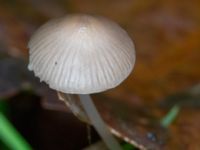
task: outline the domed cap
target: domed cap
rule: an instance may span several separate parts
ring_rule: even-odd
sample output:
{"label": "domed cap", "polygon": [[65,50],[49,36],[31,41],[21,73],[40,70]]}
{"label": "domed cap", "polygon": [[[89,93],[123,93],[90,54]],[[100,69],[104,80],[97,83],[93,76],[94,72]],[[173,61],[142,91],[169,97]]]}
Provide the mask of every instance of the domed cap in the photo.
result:
{"label": "domed cap", "polygon": [[126,32],[117,24],[105,18],[101,17],[85,15],[67,15],[66,17],[51,20],[38,29],[34,35],[32,36],[28,45],[30,56],[28,70],[33,70],[36,76],[40,78],[40,80],[46,82],[51,88],[65,93],[80,94],[88,94],[100,92],[117,86],[129,75],[133,68],[135,61],[135,52],[133,43]]}

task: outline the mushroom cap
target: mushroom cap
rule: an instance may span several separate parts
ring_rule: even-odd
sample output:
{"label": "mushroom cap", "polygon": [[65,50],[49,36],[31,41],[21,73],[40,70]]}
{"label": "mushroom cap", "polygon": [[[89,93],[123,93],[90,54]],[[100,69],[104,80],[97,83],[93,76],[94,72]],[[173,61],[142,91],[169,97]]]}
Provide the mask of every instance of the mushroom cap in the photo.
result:
{"label": "mushroom cap", "polygon": [[121,83],[132,71],[135,61],[135,52],[134,45],[127,32],[114,22],[103,17],[80,14],[70,15],[60,18],[51,20],[39,28],[31,38],[28,44],[30,58],[28,68],[33,71],[36,76],[40,78],[40,81],[46,82],[51,88],[65,93],[78,94],[88,94],[101,92],[115,87]]}

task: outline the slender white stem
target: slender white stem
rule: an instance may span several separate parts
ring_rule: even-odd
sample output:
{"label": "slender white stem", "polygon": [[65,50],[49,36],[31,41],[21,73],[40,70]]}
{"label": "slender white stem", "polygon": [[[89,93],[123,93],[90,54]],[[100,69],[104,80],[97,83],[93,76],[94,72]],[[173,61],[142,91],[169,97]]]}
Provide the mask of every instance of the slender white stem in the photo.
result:
{"label": "slender white stem", "polygon": [[76,117],[80,120],[88,124],[91,124],[89,119],[81,103],[80,102],[80,97],[79,99],[78,95],[73,94],[69,94],[60,92],[56,93],[58,94],[59,99],[63,101],[71,110]]}
{"label": "slender white stem", "polygon": [[109,131],[103,120],[99,114],[90,96],[86,94],[87,95],[79,95],[79,96],[81,103],[83,106],[92,124],[95,128],[99,134],[102,138],[102,139],[110,150],[122,150],[119,143],[117,141],[112,135]]}

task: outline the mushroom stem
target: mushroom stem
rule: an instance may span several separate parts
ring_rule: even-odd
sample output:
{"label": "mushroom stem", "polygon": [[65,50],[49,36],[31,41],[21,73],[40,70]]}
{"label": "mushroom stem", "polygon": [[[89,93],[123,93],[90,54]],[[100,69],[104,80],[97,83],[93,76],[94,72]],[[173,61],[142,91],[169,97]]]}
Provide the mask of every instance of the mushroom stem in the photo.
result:
{"label": "mushroom stem", "polygon": [[84,95],[81,94],[79,95],[80,101],[92,124],[95,128],[99,134],[102,138],[102,139],[110,150],[121,150],[120,144],[117,141],[111,134],[108,129],[100,115],[97,110],[91,98],[88,94]]}
{"label": "mushroom stem", "polygon": [[65,103],[78,118],[82,121],[88,124],[92,124],[95,128],[99,134],[102,138],[102,139],[110,150],[121,150],[120,144],[117,141],[112,135],[104,122],[102,118],[98,112],[94,104],[90,95],[82,95],[68,94],[60,92],[58,92],[58,96],[60,100],[64,101]]}
{"label": "mushroom stem", "polygon": [[90,121],[82,105],[81,103],[80,105],[80,100],[78,96],[79,95],[74,94],[70,94],[59,92],[57,92],[58,96],[59,99],[63,101],[78,119],[86,123],[91,125]]}

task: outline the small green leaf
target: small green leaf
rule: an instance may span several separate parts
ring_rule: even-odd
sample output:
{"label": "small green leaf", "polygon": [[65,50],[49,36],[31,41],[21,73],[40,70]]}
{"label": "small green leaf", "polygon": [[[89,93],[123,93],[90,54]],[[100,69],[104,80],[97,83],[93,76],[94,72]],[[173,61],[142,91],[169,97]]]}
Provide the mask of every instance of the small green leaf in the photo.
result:
{"label": "small green leaf", "polygon": [[123,150],[135,150],[135,147],[132,145],[128,143],[123,143],[122,146]]}

